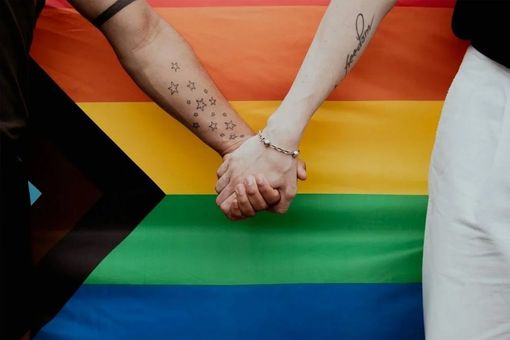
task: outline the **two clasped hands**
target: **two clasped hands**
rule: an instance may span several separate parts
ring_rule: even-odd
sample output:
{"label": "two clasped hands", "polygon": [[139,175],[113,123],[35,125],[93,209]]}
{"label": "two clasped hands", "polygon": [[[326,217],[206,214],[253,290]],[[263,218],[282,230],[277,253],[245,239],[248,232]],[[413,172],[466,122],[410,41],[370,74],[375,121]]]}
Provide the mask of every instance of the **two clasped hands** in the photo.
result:
{"label": "two clasped hands", "polygon": [[314,113],[355,65],[382,19],[395,4],[396,0],[367,0],[349,1],[331,0],[299,71],[288,93],[277,110],[270,117],[265,128],[261,132],[261,136],[255,135],[246,140],[236,149],[225,156],[224,161],[218,170],[218,180],[215,188],[218,193],[217,203],[226,216],[234,220],[254,216],[258,211],[268,210],[280,213],[286,212],[297,191],[297,179],[306,180],[306,171],[305,164],[292,156],[280,151],[284,150],[291,152],[298,150],[303,131]]}
{"label": "two clasped hands", "polygon": [[283,131],[277,127],[268,126],[257,134],[248,138],[234,151],[225,155],[222,163],[217,172],[218,179],[215,188],[218,194],[216,202],[224,214],[232,220],[238,220],[254,216],[257,212],[266,210],[278,213],[286,213],[297,191],[297,179],[306,180],[306,167],[304,162],[297,158],[298,142],[296,138],[290,138],[289,131]]}

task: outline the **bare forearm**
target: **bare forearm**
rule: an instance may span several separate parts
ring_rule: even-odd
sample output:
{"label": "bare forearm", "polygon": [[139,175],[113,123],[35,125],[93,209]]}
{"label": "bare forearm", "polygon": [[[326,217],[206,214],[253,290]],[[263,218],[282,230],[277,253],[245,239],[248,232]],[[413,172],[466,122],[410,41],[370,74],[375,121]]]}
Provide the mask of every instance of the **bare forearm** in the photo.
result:
{"label": "bare forearm", "polygon": [[365,49],[382,19],[393,5],[395,0],[364,0],[348,1],[332,0],[326,12],[298,74],[289,92],[278,109],[270,118],[266,130],[268,134],[286,136],[286,140],[281,140],[289,147],[296,147],[309,120],[316,110],[353,67]]}

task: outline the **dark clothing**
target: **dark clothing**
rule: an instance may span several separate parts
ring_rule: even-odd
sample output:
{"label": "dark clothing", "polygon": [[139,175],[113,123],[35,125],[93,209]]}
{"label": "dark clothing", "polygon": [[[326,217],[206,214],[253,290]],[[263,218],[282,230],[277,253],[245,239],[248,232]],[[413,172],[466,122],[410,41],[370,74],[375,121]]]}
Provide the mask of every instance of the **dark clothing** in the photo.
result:
{"label": "dark clothing", "polygon": [[457,0],[453,16],[452,27],[455,34],[462,39],[471,41],[472,46],[491,59],[507,67],[510,67],[510,50],[509,46],[510,38],[510,27],[509,23],[510,11],[510,0]]}
{"label": "dark clothing", "polygon": [[0,20],[2,23],[0,30],[0,40],[2,43],[0,49],[0,133],[5,134],[11,138],[15,138],[21,133],[20,129],[24,127],[28,114],[27,102],[26,98],[28,82],[28,51],[32,37],[33,25],[35,18],[35,13],[34,6],[32,1],[20,1],[19,3],[0,0]]}
{"label": "dark clothing", "polygon": [[0,134],[5,135],[12,139],[18,138],[26,124],[28,116],[27,100],[29,76],[28,73],[28,66],[29,52],[36,20],[38,7],[40,9],[40,3],[36,4],[34,0],[0,0],[0,88]]}
{"label": "dark clothing", "polygon": [[2,311],[0,322],[0,338],[8,340],[21,338],[29,330],[31,318],[30,302],[31,298],[31,275],[32,271],[29,230],[29,205],[28,184],[22,164],[22,141],[28,118],[29,52],[38,13],[43,6],[43,2],[32,0],[0,0],[0,233],[1,237],[0,244],[0,287],[2,296],[0,303]]}
{"label": "dark clothing", "polygon": [[0,339],[19,339],[29,330],[31,319],[31,309],[30,305],[31,295],[32,271],[29,230],[29,206],[28,184],[22,164],[20,142],[12,140],[6,136],[0,134],[0,230],[1,234],[0,247],[0,281],[2,298],[0,304],[2,311],[0,322]]}

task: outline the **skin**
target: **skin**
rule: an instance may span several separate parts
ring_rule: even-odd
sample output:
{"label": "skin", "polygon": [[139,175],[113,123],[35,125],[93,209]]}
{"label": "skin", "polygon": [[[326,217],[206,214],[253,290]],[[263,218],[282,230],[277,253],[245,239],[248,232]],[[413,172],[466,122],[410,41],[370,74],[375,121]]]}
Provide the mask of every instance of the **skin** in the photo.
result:
{"label": "skin", "polygon": [[[272,114],[262,134],[274,144],[287,150],[297,150],[305,128],[314,113],[356,63],[374,34],[382,19],[395,4],[396,0],[332,0],[323,18],[296,78],[289,92],[277,110]],[[254,136],[245,141],[222,165],[216,189],[220,192],[217,203],[226,216],[235,220],[253,216],[261,205],[251,200],[251,196],[245,194],[250,187],[247,182],[248,176],[263,176],[271,186],[279,191],[282,199],[274,205],[268,204],[271,210],[281,213],[286,212],[297,191],[296,178],[298,171],[298,160],[266,147]]]}
{"label": "skin", "polygon": [[[192,49],[177,31],[160,17],[145,0],[137,0],[123,8],[99,28],[110,43],[122,65],[139,87],[146,93],[161,107],[222,156],[237,148],[241,142],[253,135],[253,131],[233,109],[221,93],[200,63]],[[75,0],[70,3],[85,17],[91,21],[116,1],[114,0]]]}
{"label": "skin", "polygon": [[[200,63],[193,50],[177,31],[159,16],[145,0],[137,0],[120,10],[99,28],[110,43],[123,67],[143,91],[148,95],[162,108],[186,127],[199,138],[222,156],[228,155],[246,140],[254,135],[253,131],[233,109],[214,83]],[[115,0],[75,0],[70,3],[87,19],[92,20],[116,2]],[[280,200],[280,193],[269,186],[262,185],[253,198],[254,204],[260,210],[263,205],[259,202],[274,202]]]}

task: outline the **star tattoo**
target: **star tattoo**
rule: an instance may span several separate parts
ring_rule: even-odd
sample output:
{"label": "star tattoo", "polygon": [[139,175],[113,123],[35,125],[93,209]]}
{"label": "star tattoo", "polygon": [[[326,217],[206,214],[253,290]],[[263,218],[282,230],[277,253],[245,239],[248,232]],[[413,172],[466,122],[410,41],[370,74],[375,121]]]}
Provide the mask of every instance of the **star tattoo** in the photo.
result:
{"label": "star tattoo", "polygon": [[216,115],[216,113],[215,112],[211,112],[211,117],[215,117]]}
{"label": "star tattoo", "polygon": [[215,106],[216,104],[216,99],[212,97],[209,99],[209,101],[211,106]]}
{"label": "star tattoo", "polygon": [[175,71],[176,72],[180,69],[179,64],[176,62],[172,62],[171,65],[171,69]]}
{"label": "star tattoo", "polygon": [[221,132],[220,137],[224,137],[225,135],[226,134],[222,133]]}
{"label": "star tattoo", "polygon": [[192,124],[192,126],[193,128],[198,129],[200,126],[200,124],[195,122]]}
{"label": "star tattoo", "polygon": [[217,123],[215,122],[211,122],[211,125],[210,123],[209,128],[213,131],[215,131],[217,128]]}
{"label": "star tattoo", "polygon": [[206,89],[205,88],[203,92],[206,94],[208,94],[208,90]]}
{"label": "star tattoo", "polygon": [[189,81],[187,87],[192,91],[196,90],[196,87],[195,82]]}
{"label": "star tattoo", "polygon": [[236,139],[237,137],[237,135],[235,134],[230,134],[229,139],[232,140]]}
{"label": "star tattoo", "polygon": [[179,84],[177,83],[171,82],[171,84],[168,88],[168,90],[170,90],[171,95],[173,95],[177,93],[178,93],[178,88]]}
{"label": "star tattoo", "polygon": [[207,105],[202,97],[201,99],[197,100],[199,99],[196,100],[197,106],[197,108],[195,109],[199,110],[204,111],[204,110]]}
{"label": "star tattoo", "polygon": [[225,126],[226,130],[233,130],[236,126],[236,125],[232,120],[229,122],[225,122],[223,123],[227,126],[226,127]]}
{"label": "star tattoo", "polygon": [[192,115],[194,115],[194,117],[198,117],[199,113],[198,115],[198,112],[196,112]]}
{"label": "star tattoo", "polygon": [[228,115],[226,114],[228,113],[224,112],[221,114],[225,117]]}

